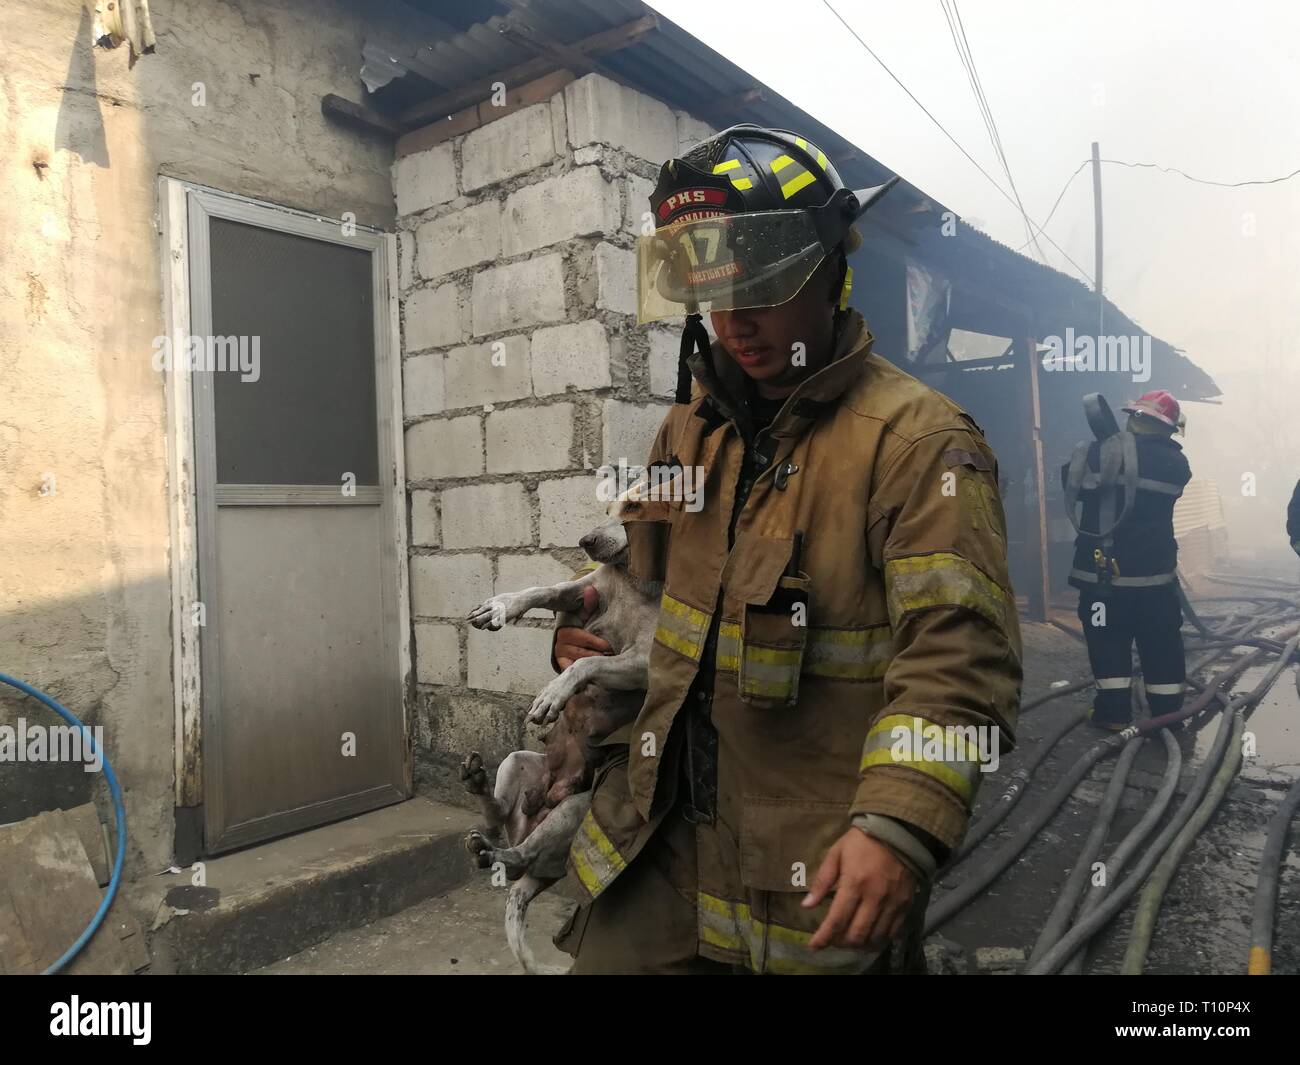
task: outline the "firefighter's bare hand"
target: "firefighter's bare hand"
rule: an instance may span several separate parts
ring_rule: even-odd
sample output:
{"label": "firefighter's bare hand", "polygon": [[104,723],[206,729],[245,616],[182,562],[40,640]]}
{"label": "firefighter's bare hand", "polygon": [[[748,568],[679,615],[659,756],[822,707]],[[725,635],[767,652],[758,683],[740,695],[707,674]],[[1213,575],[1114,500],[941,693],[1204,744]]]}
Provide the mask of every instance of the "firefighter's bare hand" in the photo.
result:
{"label": "firefighter's bare hand", "polygon": [[914,876],[889,848],[853,826],[834,844],[818,871],[802,904],[806,908],[816,907],[828,895],[834,895],[829,912],[809,942],[812,950],[833,946],[882,950],[899,934],[912,903],[916,885]]}
{"label": "firefighter's bare hand", "polygon": [[[561,670],[567,669],[578,658],[609,654],[612,650],[611,645],[605,640],[579,627],[563,627],[556,630],[554,641],[554,656]],[[583,605],[578,615],[579,621],[585,624],[595,612],[599,604],[599,594],[593,586],[587,586],[583,591]]]}

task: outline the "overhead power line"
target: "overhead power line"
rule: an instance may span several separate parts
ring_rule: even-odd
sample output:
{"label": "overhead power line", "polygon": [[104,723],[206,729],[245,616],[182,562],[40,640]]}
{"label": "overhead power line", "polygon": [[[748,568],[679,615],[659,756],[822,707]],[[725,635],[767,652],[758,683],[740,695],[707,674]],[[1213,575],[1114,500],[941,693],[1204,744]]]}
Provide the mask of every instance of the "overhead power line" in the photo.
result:
{"label": "overhead power line", "polygon": [[[893,72],[839,13],[828,0],[822,0],[823,4],[865,50],[954,145],[1008,202],[1016,207],[1016,201],[1002,187],[956,139],[903,82]],[[1036,223],[1026,214],[1032,228],[1062,254],[1087,281],[1091,286],[1094,282],[1090,275]]]}
{"label": "overhead power line", "polygon": [[1190,175],[1178,168],[1172,167],[1166,167],[1159,164],[1148,162],[1132,162],[1110,159],[1102,159],[1101,162],[1133,168],[1153,168],[1166,172],[1179,174],[1188,180],[1197,183],[1220,187],[1237,187],[1274,184],[1289,180],[1300,174],[1300,168],[1280,177],[1268,179],[1250,180],[1235,182],[1222,182],[1199,178]]}
{"label": "overhead power line", "polygon": [[[1192,182],[1217,187],[1231,188],[1274,184],[1284,182],[1300,175],[1300,168],[1278,178],[1249,180],[1234,182],[1223,182],[1195,177],[1177,168],[1147,162],[1137,163],[1104,158],[1099,161],[1104,164],[1118,165],[1133,168],[1154,168],[1164,172],[1177,174]],[[1084,159],[1066,181],[1052,208],[1043,224],[1044,228],[1049,224],[1056,210],[1073,180],[1092,160]],[[1015,250],[1022,251],[1029,246],[1029,241]]]}
{"label": "overhead power line", "polygon": [[993,113],[982,84],[956,0],[940,0],[940,6],[946,18],[954,45],[967,76],[981,114],[995,154],[1007,179],[1024,223],[1026,234],[1040,259],[1046,264],[1047,259],[1034,234],[1013,176]]}

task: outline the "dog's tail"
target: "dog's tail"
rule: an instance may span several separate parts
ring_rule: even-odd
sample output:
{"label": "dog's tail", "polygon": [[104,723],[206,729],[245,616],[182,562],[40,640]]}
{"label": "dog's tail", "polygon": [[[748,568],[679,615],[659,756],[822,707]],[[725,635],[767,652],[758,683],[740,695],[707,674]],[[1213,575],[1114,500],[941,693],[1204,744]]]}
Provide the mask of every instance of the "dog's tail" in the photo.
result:
{"label": "dog's tail", "polygon": [[566,967],[539,964],[526,941],[525,932],[527,910],[532,900],[553,882],[526,875],[513,883],[507,898],[505,926],[507,940],[512,951],[526,972],[532,975],[564,975],[567,971]]}

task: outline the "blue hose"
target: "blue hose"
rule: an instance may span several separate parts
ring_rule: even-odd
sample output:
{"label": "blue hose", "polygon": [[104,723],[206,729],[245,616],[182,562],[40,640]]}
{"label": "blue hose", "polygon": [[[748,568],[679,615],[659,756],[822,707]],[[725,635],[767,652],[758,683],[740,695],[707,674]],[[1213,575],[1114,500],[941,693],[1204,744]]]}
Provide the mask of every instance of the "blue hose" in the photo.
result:
{"label": "blue hose", "polygon": [[[113,902],[120,885],[125,853],[127,831],[125,810],[120,786],[106,754],[103,758],[103,772],[112,797],[116,822],[116,850],[112,875],[105,895],[97,911],[83,932],[61,957],[44,970],[43,976],[59,973],[88,943],[102,923]],[[33,697],[52,710],[70,724],[80,729],[93,755],[96,751],[92,732],[78,718],[47,694],[16,678],[0,673],[0,682],[7,684]]]}

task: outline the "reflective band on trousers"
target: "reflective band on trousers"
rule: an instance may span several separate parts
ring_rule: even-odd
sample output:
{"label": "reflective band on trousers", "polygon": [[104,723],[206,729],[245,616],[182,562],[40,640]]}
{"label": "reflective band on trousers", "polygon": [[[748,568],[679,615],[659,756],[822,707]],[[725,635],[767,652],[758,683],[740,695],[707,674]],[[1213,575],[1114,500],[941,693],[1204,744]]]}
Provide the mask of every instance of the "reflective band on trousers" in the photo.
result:
{"label": "reflective band on trousers", "polygon": [[591,897],[595,898],[626,867],[626,862],[588,811],[582,821],[571,845],[570,858],[581,883]]}
{"label": "reflective band on trousers", "polygon": [[1175,695],[1182,694],[1184,689],[1183,683],[1158,684],[1144,684],[1144,689],[1148,694],[1163,695]]}
{"label": "reflective band on trousers", "polygon": [[1097,678],[1095,681],[1096,687],[1103,690],[1127,688],[1131,686],[1131,677],[1123,677],[1119,678]]}
{"label": "reflective band on trousers", "polygon": [[[1157,586],[1171,583],[1175,578],[1175,572],[1146,576],[1122,577],[1124,576],[1111,577],[1107,583],[1119,587],[1136,587]],[[1095,584],[1098,580],[1097,574],[1075,568],[1070,571],[1070,577]]]}
{"label": "reflective band on trousers", "polygon": [[897,765],[923,773],[955,792],[968,806],[973,798],[979,778],[980,754],[973,726],[944,726],[913,715],[893,714],[880,719],[868,732],[860,766],[862,772],[877,765]]}
{"label": "reflective band on trousers", "polygon": [[886,561],[884,573],[890,618],[895,628],[906,613],[927,608],[949,606],[965,607],[983,616],[1000,631],[1006,631],[1006,595],[996,583],[963,557],[950,552],[938,552],[933,554],[903,557]]}
{"label": "reflective band on trousers", "polygon": [[[856,681],[878,680],[884,676],[891,658],[892,634],[887,623],[865,629],[848,629],[809,627],[807,643],[803,653],[802,674],[827,678]],[[741,652],[741,627],[737,622],[724,621],[720,623],[717,651],[717,669],[721,672],[738,672]],[[750,648],[750,653],[767,648]]]}
{"label": "reflective band on trousers", "polygon": [[718,949],[749,955],[752,970],[780,974],[858,974],[875,962],[879,955],[839,948],[825,948],[816,952],[807,947],[812,934],[757,920],[746,903],[729,901],[701,892],[697,896],[702,941]]}

